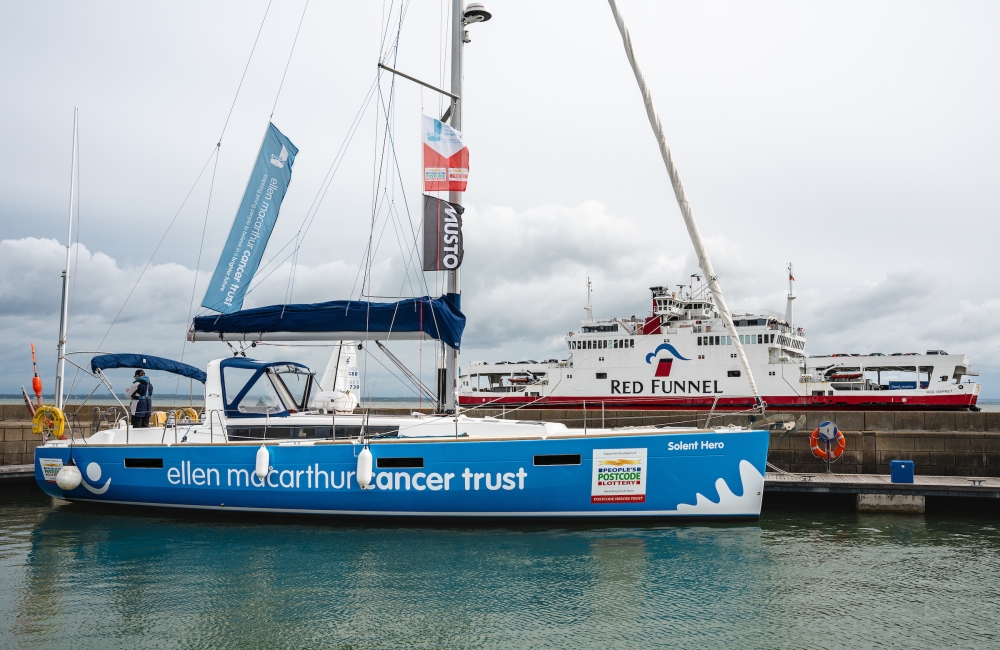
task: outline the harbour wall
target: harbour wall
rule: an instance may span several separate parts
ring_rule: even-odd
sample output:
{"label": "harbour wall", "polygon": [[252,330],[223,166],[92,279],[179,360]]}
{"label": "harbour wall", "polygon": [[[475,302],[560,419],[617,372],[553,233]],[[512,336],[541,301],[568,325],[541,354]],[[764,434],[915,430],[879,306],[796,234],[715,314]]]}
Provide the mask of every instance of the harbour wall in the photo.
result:
{"label": "harbour wall", "polygon": [[[807,433],[824,420],[834,420],[844,433],[846,442],[845,454],[831,466],[836,474],[888,474],[891,460],[913,460],[917,474],[945,476],[1000,476],[1000,413],[974,412],[932,412],[839,411],[806,413],[805,430],[781,439],[778,433],[772,433],[769,462],[781,470],[800,473],[825,472],[825,464],[811,454]],[[0,405],[0,465],[31,464],[40,437],[32,433],[23,405]],[[637,426],[706,426],[706,412],[610,411],[604,412],[603,425],[600,411],[587,413],[587,429]],[[561,422],[572,428],[584,428],[584,419],[581,410],[531,410],[476,409],[464,412],[471,417],[487,416],[511,419]],[[749,426],[750,420],[748,415],[716,414],[708,423],[710,427],[729,425]],[[78,427],[81,434],[90,435],[92,410],[81,411]],[[407,415],[412,409],[372,409],[371,414]]]}

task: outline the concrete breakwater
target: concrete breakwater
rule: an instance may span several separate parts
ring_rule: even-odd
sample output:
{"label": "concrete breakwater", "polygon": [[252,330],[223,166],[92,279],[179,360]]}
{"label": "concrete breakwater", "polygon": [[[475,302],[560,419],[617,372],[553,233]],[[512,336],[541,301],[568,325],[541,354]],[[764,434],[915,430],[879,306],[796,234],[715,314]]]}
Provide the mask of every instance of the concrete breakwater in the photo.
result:
{"label": "concrete breakwater", "polygon": [[[772,435],[769,462],[785,472],[817,473],[825,471],[825,464],[814,457],[809,448],[808,433],[824,420],[834,420],[845,434],[846,452],[831,468],[837,474],[888,474],[890,460],[914,460],[916,474],[943,476],[1000,476],[1000,412],[927,412],[837,411],[807,413],[806,430],[781,439],[777,433]],[[586,429],[638,426],[706,426],[708,413],[692,411],[617,411],[543,410],[474,409],[464,412],[469,416],[562,422],[572,428]],[[30,464],[40,437],[33,434],[23,405],[1,405],[0,410],[0,465]],[[729,425],[749,426],[750,419],[748,415],[715,414],[707,423],[711,427]],[[79,412],[78,434],[89,435],[92,426],[93,408],[87,407]],[[374,409],[373,414],[410,414],[412,409]],[[167,405],[157,405],[157,410],[165,410]]]}

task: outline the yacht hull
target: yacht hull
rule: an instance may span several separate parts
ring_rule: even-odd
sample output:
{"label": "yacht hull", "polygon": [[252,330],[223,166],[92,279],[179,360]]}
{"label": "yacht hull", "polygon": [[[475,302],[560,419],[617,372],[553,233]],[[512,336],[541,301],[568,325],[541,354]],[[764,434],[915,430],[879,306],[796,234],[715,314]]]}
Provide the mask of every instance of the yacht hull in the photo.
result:
{"label": "yacht hull", "polygon": [[[357,457],[363,446],[347,442],[304,444],[267,444],[271,468],[262,481],[254,475],[255,460],[260,444],[38,446],[35,453],[36,483],[50,496],[74,501],[182,508],[353,516],[464,518],[512,518],[759,517],[769,437],[766,431],[723,432],[631,434],[627,433],[524,440],[412,440],[374,441],[369,445],[374,459],[372,485],[363,491],[357,484]],[[83,477],[82,485],[65,492],[54,483],[58,468],[69,461],[71,454]]]}

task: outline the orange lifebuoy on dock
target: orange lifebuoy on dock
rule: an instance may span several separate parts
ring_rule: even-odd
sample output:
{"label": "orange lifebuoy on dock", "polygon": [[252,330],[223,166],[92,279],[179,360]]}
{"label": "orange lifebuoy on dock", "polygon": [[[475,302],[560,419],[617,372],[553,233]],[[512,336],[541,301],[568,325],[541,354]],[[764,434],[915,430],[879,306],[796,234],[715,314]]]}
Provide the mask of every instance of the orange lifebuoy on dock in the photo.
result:
{"label": "orange lifebuoy on dock", "polygon": [[[826,444],[820,445],[821,438],[819,429],[817,428],[810,434],[810,444],[812,453],[821,460],[827,460]],[[846,448],[846,439],[841,431],[837,429],[836,439],[830,451],[830,460],[834,461],[840,458],[843,454]]]}

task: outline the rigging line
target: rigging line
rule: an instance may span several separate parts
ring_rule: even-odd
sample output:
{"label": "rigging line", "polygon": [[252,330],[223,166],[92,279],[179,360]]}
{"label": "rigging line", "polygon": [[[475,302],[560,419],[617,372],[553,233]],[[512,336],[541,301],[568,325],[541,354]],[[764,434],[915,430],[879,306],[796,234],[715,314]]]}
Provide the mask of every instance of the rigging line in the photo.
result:
{"label": "rigging line", "polygon": [[[374,81],[365,99],[345,137],[320,187],[295,236],[291,238],[263,264],[258,274],[274,262],[285,248],[294,243],[299,247],[299,243],[308,232],[323,201],[335,175],[346,154],[346,149],[350,144],[360,125],[361,119],[374,93],[375,83]],[[278,263],[284,263],[287,256]],[[256,282],[254,288],[261,283]],[[254,289],[250,289],[246,292],[249,293]]]}
{"label": "rigging line", "polygon": [[384,24],[380,39],[380,60],[384,60],[384,58],[395,44],[395,42],[389,46],[389,50],[386,49],[386,45],[387,35],[390,29],[392,22],[392,11],[395,4],[394,0],[390,3],[388,17],[386,17],[385,10],[385,4],[383,1],[383,15],[382,20]]}
{"label": "rigging line", "polygon": [[280,269],[282,264],[294,255],[294,251],[292,251],[277,263],[277,265],[261,278],[260,281],[256,282],[255,285],[246,292],[245,296],[250,294],[254,290],[260,286],[269,276]]}
{"label": "rigging line", "polygon": [[[401,384],[404,386],[410,386],[412,390],[412,383],[403,380],[395,374],[393,372],[389,367],[385,365],[383,361],[377,358],[373,358],[374,361],[380,365],[394,378]],[[370,353],[366,348],[365,352],[370,355]],[[415,394],[417,394],[417,390],[413,389]],[[384,354],[382,358],[384,359]]]}
{"label": "rigging line", "polygon": [[304,18],[310,0],[306,0],[291,49],[276,96],[269,120],[273,117],[281,92],[294,51]]}
{"label": "rigging line", "polygon": [[[365,278],[362,283],[362,290],[364,290],[364,284],[366,280],[369,286],[368,293],[371,293],[371,275],[370,275],[372,259],[374,252],[372,245],[377,216],[377,208],[380,203],[378,197],[378,189],[381,185],[382,174],[385,164],[386,145],[388,133],[387,129],[383,136],[381,155],[378,159],[378,165],[373,171],[372,215],[367,253],[367,258],[365,274]],[[375,142],[376,154],[378,151],[378,121],[376,121],[376,133]],[[390,94],[390,107],[392,103],[392,97]],[[395,83],[394,77],[391,83]]]}
{"label": "rigging line", "polygon": [[[207,225],[214,188],[214,182],[216,175],[219,158],[216,154],[211,179],[202,232],[193,280],[191,297],[189,303],[189,309],[185,323],[185,327],[190,326],[191,318],[196,291],[199,271]],[[182,363],[185,357],[187,337],[183,337],[182,350],[180,360]],[[178,375],[175,387],[175,396],[179,388],[180,375]],[[221,140],[216,146],[216,150],[217,154],[221,148]]]}
{"label": "rigging line", "polygon": [[[405,236],[398,214],[394,208],[394,203],[390,207],[390,213],[393,217],[394,232],[397,232],[397,242],[399,246],[401,256],[404,261],[404,283],[409,285],[411,295],[415,297],[415,293],[410,276],[410,271],[412,260],[412,256],[407,260],[406,251],[403,247],[403,240]],[[416,274],[415,268],[413,273]],[[403,292],[401,287],[400,293]]]}
{"label": "rigging line", "polygon": [[[413,227],[412,216],[409,207],[405,188],[401,188],[401,192],[403,199],[405,209],[407,213],[407,221],[410,229],[414,244],[414,250],[416,250],[417,244],[417,235]],[[402,177],[401,169],[399,171],[399,163],[394,144],[394,139],[391,133],[389,137],[392,154],[392,158],[396,168],[397,174]],[[421,280],[417,283],[427,290],[426,283],[423,279],[422,273],[418,274]]]}
{"label": "rigging line", "polygon": [[274,0],[269,0],[266,10],[249,56],[242,75],[236,92],[224,125],[217,142],[221,144],[222,139],[230,121],[238,96],[245,78],[257,44],[268,14],[271,5]]}
{"label": "rigging line", "polygon": [[165,230],[158,243],[133,285],[101,341],[97,346],[97,350],[100,351],[101,347],[110,333],[142,278],[165,239],[170,230],[174,224],[200,180],[212,159],[218,152],[218,146],[213,146],[212,153],[206,161],[193,184],[186,195],[179,208]]}
{"label": "rigging line", "polygon": [[[291,243],[295,243],[294,251],[298,251],[313,223],[338,170],[346,155],[346,151],[356,134],[365,111],[373,98],[378,78],[373,82],[340,147],[309,208],[306,212],[296,234],[279,250],[278,254]],[[294,291],[294,279],[298,269],[292,268],[293,277],[292,282]],[[264,265],[265,269],[277,256],[276,254]]]}

